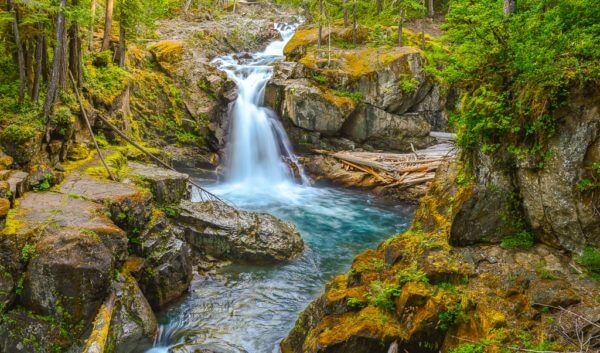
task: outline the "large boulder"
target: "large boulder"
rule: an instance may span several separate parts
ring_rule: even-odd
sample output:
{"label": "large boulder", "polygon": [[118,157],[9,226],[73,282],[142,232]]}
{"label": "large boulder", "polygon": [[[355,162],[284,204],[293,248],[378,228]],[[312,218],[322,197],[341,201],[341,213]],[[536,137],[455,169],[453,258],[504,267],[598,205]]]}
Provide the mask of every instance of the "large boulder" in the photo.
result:
{"label": "large boulder", "polygon": [[189,199],[190,195],[190,191],[188,188],[188,183],[189,175],[152,165],[133,162],[128,162],[129,174],[135,178],[144,185],[149,187],[154,197],[154,201],[163,204],[171,204],[178,203],[183,199]]}
{"label": "large boulder", "polygon": [[186,239],[194,248],[202,253],[223,259],[251,262],[275,262],[289,260],[299,255],[303,249],[303,241],[295,226],[270,215],[237,210],[221,202],[205,202],[195,203],[184,200],[180,205],[180,212],[177,218],[178,225],[183,231]]}
{"label": "large boulder", "polygon": [[399,115],[389,113],[384,110],[371,105],[364,105],[348,119],[343,129],[344,134],[354,141],[362,143],[367,143],[374,147],[389,150],[396,150],[407,151],[411,150],[411,143],[414,148],[420,149],[426,147],[435,140],[428,135],[431,130],[431,126],[425,117],[417,113],[407,113]]}
{"label": "large boulder", "polygon": [[92,236],[72,228],[71,230],[56,230],[46,235],[36,246],[35,255],[28,266],[23,287],[22,301],[26,307],[42,315],[49,315],[71,323],[76,323],[82,320],[87,323],[96,313],[107,293],[114,273],[114,263],[112,254],[102,243],[98,236]]}
{"label": "large boulder", "polygon": [[354,110],[356,105],[352,99],[335,95],[330,90],[321,88],[306,79],[288,81],[285,88],[283,107],[283,116],[291,120],[295,126],[308,130],[330,135],[335,134],[340,130],[343,124],[348,117]]}
{"label": "large boulder", "polygon": [[161,211],[155,211],[153,218],[153,224],[141,234],[139,241],[140,242],[139,251],[144,260],[143,266],[137,275],[140,287],[152,307],[159,310],[180,297],[187,291],[193,277],[191,250],[187,243],[177,237],[177,230]]}
{"label": "large boulder", "polygon": [[150,305],[142,293],[135,279],[128,273],[124,273],[115,284],[115,288],[117,295],[109,332],[108,337],[108,347],[115,347],[107,353],[125,353],[143,351],[147,348],[151,347],[158,325],[154,314]]}
{"label": "large boulder", "polygon": [[118,226],[127,231],[136,233],[140,231],[149,219],[151,214],[151,206],[152,194],[131,184],[120,183],[107,180],[102,180],[85,174],[73,173],[60,185],[59,192],[65,194],[80,197],[107,206],[110,212],[111,218]]}

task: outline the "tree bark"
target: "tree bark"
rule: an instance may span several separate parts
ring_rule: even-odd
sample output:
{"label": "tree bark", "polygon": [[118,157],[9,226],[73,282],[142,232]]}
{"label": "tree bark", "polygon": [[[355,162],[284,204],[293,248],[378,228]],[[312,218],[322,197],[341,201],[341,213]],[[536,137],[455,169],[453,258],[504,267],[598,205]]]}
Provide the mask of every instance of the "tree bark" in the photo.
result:
{"label": "tree bark", "polygon": [[49,73],[48,54],[48,50],[46,34],[45,31],[42,35],[42,78],[44,82],[48,82],[49,80]]}
{"label": "tree bark", "polygon": [[125,67],[126,57],[127,46],[126,41],[126,36],[125,38],[126,32],[125,27],[124,27],[121,22],[120,26],[119,35],[119,66],[121,67]]}
{"label": "tree bark", "polygon": [[398,25],[398,43],[399,47],[403,47],[403,35],[404,15],[404,10],[403,8],[400,12],[400,19]]}
{"label": "tree bark", "polygon": [[33,84],[32,91],[32,100],[36,102],[39,98],[39,90],[43,67],[43,54],[44,50],[43,46],[45,45],[43,37],[44,26],[41,22],[38,26],[39,33],[36,37],[35,58],[35,63]]}
{"label": "tree bark", "polygon": [[432,0],[428,0],[428,16],[431,18],[433,18],[435,14],[434,9],[434,1]]}
{"label": "tree bark", "polygon": [[[79,25],[77,21],[73,21],[69,29],[69,69],[76,81],[78,85],[81,85],[83,73],[82,70],[82,45],[81,40],[79,34],[80,30]],[[72,6],[78,6],[78,0],[72,0]]]}
{"label": "tree bark", "polygon": [[64,12],[66,5],[66,0],[60,0],[60,6],[57,17],[56,26],[56,44],[54,50],[54,55],[52,67],[51,77],[46,98],[44,104],[43,113],[46,118],[49,116],[58,94],[58,89],[64,86],[65,82],[60,82],[65,79],[64,68],[64,63],[66,54],[65,45],[65,16]]}
{"label": "tree bark", "polygon": [[375,12],[379,15],[382,11],[383,9],[383,5],[382,1],[384,0],[377,0],[377,12]]}
{"label": "tree bark", "polygon": [[322,24],[323,20],[323,0],[319,0],[319,18],[318,37],[318,48],[321,48],[322,42],[322,32],[323,28]]}
{"label": "tree bark", "polygon": [[90,14],[91,12],[91,17],[89,25],[88,44],[88,51],[91,52],[93,51],[93,41],[94,29],[96,10],[96,0],[91,0],[91,9]]}
{"label": "tree bark", "polygon": [[343,4],[344,10],[343,8],[344,23],[344,27],[347,28],[348,28],[349,22],[349,17],[347,5],[348,0],[343,0]]}
{"label": "tree bark", "polygon": [[504,0],[503,3],[503,12],[505,17],[507,17],[516,12],[516,0]]}
{"label": "tree bark", "polygon": [[7,4],[10,12],[12,12],[14,18],[12,22],[12,26],[16,49],[17,51],[17,59],[19,70],[19,75],[20,85],[18,101],[20,105],[24,101],[27,84],[27,80],[25,68],[25,60],[21,41],[20,36],[17,10],[14,5],[13,0],[8,0]]}
{"label": "tree bark", "polygon": [[357,28],[358,24],[357,19],[357,5],[356,0],[354,0],[353,5],[353,15],[352,13],[353,19],[352,36],[353,40],[353,44],[356,45],[357,43]]}
{"label": "tree bark", "polygon": [[103,43],[102,41],[101,51],[109,49],[111,40],[111,33],[113,17],[113,12],[114,0],[106,0],[105,23],[104,30]]}

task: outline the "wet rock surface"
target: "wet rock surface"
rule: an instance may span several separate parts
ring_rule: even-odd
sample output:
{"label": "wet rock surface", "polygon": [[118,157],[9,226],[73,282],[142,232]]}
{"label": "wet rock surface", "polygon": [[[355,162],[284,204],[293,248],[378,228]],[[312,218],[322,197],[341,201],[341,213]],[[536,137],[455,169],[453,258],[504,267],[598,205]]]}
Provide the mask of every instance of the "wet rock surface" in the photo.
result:
{"label": "wet rock surface", "polygon": [[198,251],[218,258],[249,262],[276,262],[288,260],[297,256],[302,252],[304,245],[299,233],[294,225],[267,214],[261,214],[238,210],[224,204],[216,202],[204,202],[196,203],[184,201],[180,204],[180,212],[177,218],[177,226],[183,230],[186,241],[192,245]]}

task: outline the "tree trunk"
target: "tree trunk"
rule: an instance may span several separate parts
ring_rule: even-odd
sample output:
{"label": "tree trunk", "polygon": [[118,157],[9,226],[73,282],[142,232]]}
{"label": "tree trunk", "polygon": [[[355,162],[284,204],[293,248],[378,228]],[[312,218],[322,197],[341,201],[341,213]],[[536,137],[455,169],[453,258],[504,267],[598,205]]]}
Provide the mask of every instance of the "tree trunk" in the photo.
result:
{"label": "tree trunk", "polygon": [[[79,36],[79,25],[75,20],[71,25],[69,29],[69,60],[68,65],[71,72],[77,83],[77,85],[81,85],[83,73],[82,72],[82,46],[81,40]],[[77,0],[72,0],[72,4],[77,7]]]}
{"label": "tree trunk", "polygon": [[39,98],[39,93],[40,81],[42,73],[43,61],[43,47],[44,43],[43,36],[44,27],[41,22],[38,26],[39,33],[36,38],[35,55],[35,63],[33,83],[32,92],[32,100],[36,102]]}
{"label": "tree trunk", "polygon": [[343,10],[344,22],[344,27],[347,28],[348,28],[349,22],[349,17],[347,5],[348,0],[343,0],[343,4],[344,8]]}
{"label": "tree trunk", "polygon": [[109,49],[111,40],[111,33],[113,16],[113,12],[114,0],[106,0],[105,22],[104,31],[104,35],[101,50],[102,51]]}
{"label": "tree trunk", "polygon": [[18,101],[20,105],[23,101],[25,96],[27,81],[25,69],[25,60],[24,56],[23,49],[20,37],[18,21],[18,14],[12,0],[8,0],[7,4],[8,4],[9,11],[13,13],[14,20],[12,22],[12,26],[16,49],[17,51],[17,60],[19,69],[19,73],[20,87]]}
{"label": "tree trunk", "polygon": [[435,14],[434,11],[434,4],[433,0],[428,0],[428,16],[431,18],[433,18]]}
{"label": "tree trunk", "polygon": [[383,9],[383,5],[382,1],[384,0],[377,0],[377,12],[375,12],[379,15],[382,11]]}
{"label": "tree trunk", "polygon": [[503,12],[505,17],[507,17],[516,12],[516,0],[504,0],[503,3]]}
{"label": "tree trunk", "polygon": [[189,11],[192,1],[193,0],[184,0],[183,4],[183,8],[182,9],[184,13],[187,13]]}
{"label": "tree trunk", "polygon": [[95,22],[96,6],[96,0],[91,0],[91,17],[89,25],[88,46],[88,51],[91,52],[93,51],[93,44],[94,26]]}
{"label": "tree trunk", "polygon": [[318,48],[321,48],[322,42],[322,32],[323,28],[322,24],[323,20],[323,0],[319,0],[319,18],[318,37]]}
{"label": "tree trunk", "polygon": [[357,43],[357,25],[358,27],[357,18],[357,5],[356,0],[353,3],[353,12],[352,17],[353,15],[353,21],[352,34],[353,44],[356,45]]}
{"label": "tree trunk", "polygon": [[404,10],[403,8],[400,12],[400,18],[398,26],[398,43],[399,47],[403,47],[403,33],[404,15]]}
{"label": "tree trunk", "polygon": [[48,82],[49,78],[48,49],[47,43],[46,32],[42,33],[42,77],[44,82]]}
{"label": "tree trunk", "polygon": [[57,17],[56,26],[56,44],[54,50],[54,54],[51,77],[46,98],[44,104],[43,113],[46,118],[49,116],[58,94],[59,88],[64,86],[64,82],[60,82],[64,79],[63,66],[64,68],[64,57],[66,56],[65,49],[65,17],[64,10],[66,6],[66,0],[60,0],[60,6]]}
{"label": "tree trunk", "polygon": [[119,32],[119,66],[121,67],[125,67],[126,57],[127,46],[126,43],[126,32],[125,28],[121,22]]}

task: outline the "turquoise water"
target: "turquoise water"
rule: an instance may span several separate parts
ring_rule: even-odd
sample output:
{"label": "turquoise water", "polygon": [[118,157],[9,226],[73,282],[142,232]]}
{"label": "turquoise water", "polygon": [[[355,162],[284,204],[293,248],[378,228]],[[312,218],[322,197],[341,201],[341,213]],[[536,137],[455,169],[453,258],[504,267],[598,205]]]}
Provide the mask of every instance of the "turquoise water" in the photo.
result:
{"label": "turquoise water", "polygon": [[406,205],[392,205],[376,202],[370,195],[326,187],[318,188],[283,183],[266,189],[264,187],[253,189],[247,185],[220,185],[210,188],[216,194],[239,207],[247,210],[267,212],[296,224],[305,242],[306,248],[304,254],[298,259],[287,263],[270,266],[233,265],[219,270],[216,276],[195,279],[190,292],[184,299],[161,316],[160,336],[156,347],[148,352],[194,352],[200,348],[222,353],[268,353],[279,352],[278,344],[293,327],[299,313],[322,292],[325,283],[334,276],[348,270],[354,256],[366,249],[375,247],[383,240],[406,229],[412,216],[413,208]]}

